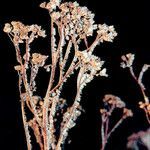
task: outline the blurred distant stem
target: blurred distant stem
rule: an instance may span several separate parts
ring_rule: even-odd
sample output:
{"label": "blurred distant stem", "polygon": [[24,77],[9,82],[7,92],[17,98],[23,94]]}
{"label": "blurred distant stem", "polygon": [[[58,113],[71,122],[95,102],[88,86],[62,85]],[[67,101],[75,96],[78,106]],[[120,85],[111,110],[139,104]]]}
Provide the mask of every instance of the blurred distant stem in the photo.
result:
{"label": "blurred distant stem", "polygon": [[115,104],[114,106],[113,104],[109,110],[109,112],[102,114],[101,119],[102,117],[101,130],[101,138],[102,142],[100,150],[105,150],[106,145],[108,141],[108,140],[117,127],[120,125],[125,118],[124,117],[124,113],[122,116],[112,128],[112,129],[109,130],[109,127],[110,117],[113,112],[115,108]]}
{"label": "blurred distant stem", "polygon": [[[144,85],[142,84],[142,80],[144,73],[148,68],[149,67],[150,67],[149,65],[146,66],[148,66],[145,70],[145,66],[144,64],[138,78],[136,77],[134,71],[133,72],[133,67],[131,67],[133,66],[129,67],[130,73],[133,78],[139,86],[141,90],[145,103],[149,103],[149,99],[146,95]],[[145,107],[144,109],[146,116],[146,118],[149,124],[150,124],[150,116],[147,111]]]}
{"label": "blurred distant stem", "polygon": [[[146,103],[149,102],[148,97],[146,95],[145,90],[141,82],[139,82],[139,81],[135,75],[132,67],[129,68],[130,72],[131,76],[132,76],[139,86],[141,90],[143,96]],[[140,75],[142,72],[141,70]],[[142,76],[143,76],[143,75],[142,74]]]}
{"label": "blurred distant stem", "polygon": [[107,135],[108,129],[109,119],[107,118],[106,120],[108,121],[104,122],[102,121],[101,131],[102,145],[100,150],[104,150],[107,142]]}

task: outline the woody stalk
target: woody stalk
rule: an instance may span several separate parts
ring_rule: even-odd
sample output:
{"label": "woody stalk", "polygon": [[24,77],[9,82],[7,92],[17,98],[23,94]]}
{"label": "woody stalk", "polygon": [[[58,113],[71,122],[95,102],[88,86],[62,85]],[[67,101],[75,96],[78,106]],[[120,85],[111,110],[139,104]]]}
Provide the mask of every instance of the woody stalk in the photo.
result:
{"label": "woody stalk", "polygon": [[[51,21],[50,43],[51,47],[49,56],[38,53],[32,53],[31,44],[37,37],[46,37],[45,32],[39,25],[25,25],[22,23],[17,21],[13,21],[10,23],[5,23],[4,32],[6,32],[13,43],[16,51],[16,57],[18,64],[15,69],[18,73],[19,79],[18,83],[21,101],[22,115],[28,150],[31,150],[34,146],[31,141],[35,138],[40,147],[41,150],[61,150],[68,136],[69,130],[76,125],[76,121],[81,113],[81,108],[80,104],[82,91],[85,86],[96,76],[107,76],[106,69],[102,67],[104,62],[98,57],[92,54],[96,46],[105,41],[112,42],[117,35],[117,34],[113,26],[108,26],[105,24],[95,24],[94,19],[94,14],[85,7],[80,7],[77,2],[68,2],[62,3],[58,0],[52,0],[48,3],[44,2],[40,6],[48,11]],[[71,106],[66,105],[68,100],[61,96],[61,92],[64,84],[70,76],[77,69],[76,91],[76,95]],[[44,97],[38,96],[41,95],[37,92],[36,79],[40,68],[44,68],[50,75],[50,77],[46,92]],[[88,37],[93,35],[94,31],[96,36],[91,45],[90,45]],[[32,115],[28,116],[26,109],[30,111]],[[85,48],[81,47],[81,42],[85,44]],[[34,133],[33,137],[30,132],[32,129]],[[60,71],[59,72],[56,77],[56,71]],[[49,59],[50,64],[46,64]],[[73,54],[73,58],[69,56]]]}

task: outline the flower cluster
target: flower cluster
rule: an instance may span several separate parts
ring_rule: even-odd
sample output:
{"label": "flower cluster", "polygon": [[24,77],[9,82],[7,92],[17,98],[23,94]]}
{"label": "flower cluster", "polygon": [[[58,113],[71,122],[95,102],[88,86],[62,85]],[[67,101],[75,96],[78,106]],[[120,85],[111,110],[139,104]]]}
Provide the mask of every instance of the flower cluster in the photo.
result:
{"label": "flower cluster", "polygon": [[78,3],[76,2],[73,3],[71,2],[67,3],[63,3],[61,6],[60,4],[60,10],[61,10],[60,14],[63,21],[64,27],[65,25],[65,32],[66,36],[70,36],[73,35],[78,36],[82,39],[86,37],[86,36],[90,36],[94,33],[93,32],[97,27],[97,25],[94,25],[94,14],[90,11],[89,11],[87,7],[80,7]]}
{"label": "flower cluster", "polygon": [[24,40],[28,40],[28,43],[31,43],[34,39],[39,37],[39,36],[43,37],[47,36],[45,35],[45,31],[41,29],[41,26],[35,25],[28,26],[28,25],[26,26],[22,23],[18,21],[13,21],[9,24],[10,23],[6,23],[3,30],[4,30],[4,32],[8,33],[12,39],[14,43],[14,44],[18,45],[20,43],[24,43]]}
{"label": "flower cluster", "polygon": [[48,9],[50,13],[51,12],[54,11],[60,4],[61,1],[59,0],[49,0],[51,1],[47,3],[45,2],[41,3],[40,6],[41,8]]}
{"label": "flower cluster", "polygon": [[[100,109],[101,117],[102,121],[101,126],[101,130],[102,146],[101,144],[102,149],[104,149],[108,141],[108,140],[113,132],[115,131],[126,118],[134,116],[133,115],[133,114],[131,110],[127,108],[126,107],[125,103],[118,97],[110,94],[106,94],[108,95],[105,95],[103,100],[104,104],[104,108],[102,109]],[[116,109],[120,108],[123,112],[121,117],[112,128],[113,129],[109,129],[110,127],[109,128],[110,122],[110,118],[112,118],[113,113]]]}
{"label": "flower cluster", "polygon": [[[76,2],[67,2],[60,4],[57,0],[53,0],[48,3],[49,4],[43,3],[40,6],[43,8],[48,8],[51,13],[52,20],[56,22],[58,25],[58,23],[64,26],[65,27],[65,31],[64,31],[66,39],[70,39],[68,38],[73,35],[76,37],[78,37],[78,36],[82,39],[86,37],[86,36],[90,36],[92,35],[94,30],[97,29],[97,25],[94,24],[94,14],[90,11],[89,11],[87,7],[80,7],[78,3]],[[60,5],[58,11],[54,11],[52,12],[52,10],[54,10],[59,3]],[[56,1],[58,2],[56,3],[55,1]]]}
{"label": "flower cluster", "polygon": [[103,25],[99,24],[98,27],[98,31],[97,32],[100,38],[100,42],[106,41],[111,42],[112,42],[115,37],[117,36],[117,32],[115,31],[114,26],[109,26],[105,24],[101,24]]}
{"label": "flower cluster", "polygon": [[135,58],[135,55],[130,53],[125,55],[124,55],[121,57],[123,61],[121,64],[121,66],[122,68],[131,67]]}
{"label": "flower cluster", "polygon": [[32,62],[33,64],[38,66],[41,67],[45,64],[45,62],[48,57],[49,56],[42,55],[38,53],[33,53],[32,56]]}
{"label": "flower cluster", "polygon": [[147,114],[149,114],[150,116],[150,103],[149,102],[145,103],[147,102],[139,102],[139,106],[140,108],[145,110]]}
{"label": "flower cluster", "polygon": [[92,75],[96,75],[96,76],[100,75],[101,76],[107,76],[105,77],[109,76],[106,74],[106,69],[103,69],[102,71],[102,67],[104,63],[104,61],[100,60],[100,58],[92,54],[90,53],[92,52],[84,51],[76,51],[76,56],[77,56],[80,61],[81,59],[81,65],[85,67],[86,69],[86,71],[90,71]]}
{"label": "flower cluster", "polygon": [[[130,109],[126,108],[126,104],[118,97],[110,94],[106,94],[108,95],[105,95],[103,101],[106,107],[107,108],[100,109],[100,113],[103,114],[111,115],[115,108],[116,109],[118,108],[123,109],[123,113],[122,118],[125,119],[129,117],[132,117],[133,115],[132,111]],[[108,108],[107,106],[109,105],[110,107]]]}
{"label": "flower cluster", "polygon": [[118,108],[124,108],[125,107],[125,103],[118,97],[110,94],[106,94],[108,95],[105,95],[103,101],[105,103],[109,103],[107,104],[113,105]]}
{"label": "flower cluster", "polygon": [[21,65],[16,65],[18,66],[14,66],[14,69],[17,71],[21,71],[22,69]]}
{"label": "flower cluster", "polygon": [[124,119],[128,117],[132,117],[133,116],[133,112],[129,109],[125,108],[123,110],[123,117]]}

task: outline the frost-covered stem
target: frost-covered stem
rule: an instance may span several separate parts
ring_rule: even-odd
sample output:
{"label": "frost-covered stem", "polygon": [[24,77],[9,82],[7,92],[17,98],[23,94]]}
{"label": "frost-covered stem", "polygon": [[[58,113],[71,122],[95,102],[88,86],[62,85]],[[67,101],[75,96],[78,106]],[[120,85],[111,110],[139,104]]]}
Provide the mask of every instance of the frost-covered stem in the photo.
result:
{"label": "frost-covered stem", "polygon": [[32,149],[31,141],[30,138],[31,138],[29,133],[28,126],[28,125],[25,112],[24,107],[24,102],[25,104],[24,100],[21,95],[21,89],[22,79],[20,74],[18,74],[19,76],[19,80],[18,84],[19,90],[21,101],[21,106],[22,116],[24,128],[25,134],[27,145],[27,149],[30,150]]}
{"label": "frost-covered stem", "polygon": [[30,49],[30,48],[28,40],[26,40],[26,50],[25,61],[25,65],[28,65],[29,60],[30,56],[30,51],[29,53]]}
{"label": "frost-covered stem", "polygon": [[[139,81],[135,75],[132,67],[129,68],[130,72],[130,73],[139,86],[141,90],[143,96],[146,103],[150,102],[149,101],[148,97],[146,96],[145,89],[143,86],[143,84],[141,84],[141,80],[139,83]],[[143,76],[143,73],[141,70],[139,78],[140,76],[140,79],[142,74]]]}
{"label": "frost-covered stem", "polygon": [[[80,104],[80,98],[82,90],[80,86],[81,86],[81,80],[84,73],[84,68],[81,68],[78,75],[77,80],[77,91],[75,99],[73,104],[70,109],[70,113],[69,117],[67,121],[63,126],[61,130],[60,134],[56,148],[56,150],[61,150],[61,144],[64,144],[67,137],[65,137],[65,133],[67,133],[70,128],[68,127],[70,122],[73,118],[75,114],[76,109],[77,109]],[[75,121],[74,119],[73,121]]]}
{"label": "frost-covered stem", "polygon": [[[63,40],[62,35],[63,37],[62,33],[63,35],[63,31],[61,28],[60,33],[60,38],[57,50],[55,53],[55,55],[53,54],[54,55],[53,58],[52,65],[52,69],[49,82],[46,94],[45,98],[46,97],[50,96],[49,95],[49,93],[53,85],[55,74],[56,67],[60,54],[60,49],[62,48],[62,44],[60,43],[64,42],[61,40]],[[53,26],[50,28],[55,28]],[[64,27],[59,27],[62,28]],[[53,31],[52,29],[51,32]],[[55,38],[54,36],[53,38]]]}
{"label": "frost-covered stem", "polygon": [[32,148],[31,142],[30,138],[32,138],[30,136],[28,127],[29,127],[27,122],[26,119],[24,107],[24,100],[21,100],[21,104],[22,116],[24,127],[25,133],[27,144],[27,146],[28,150],[31,150]]}
{"label": "frost-covered stem", "polygon": [[54,63],[54,59],[55,49],[54,45],[55,47],[55,43],[54,38],[55,38],[54,33],[54,23],[52,17],[51,20],[51,28],[50,26],[51,34],[51,38],[50,36],[51,42],[51,51],[50,49],[51,53],[52,65]]}
{"label": "frost-covered stem", "polygon": [[[70,51],[72,45],[72,41],[70,40],[67,46],[67,47],[64,58],[62,64],[61,71],[63,76],[63,70],[66,64]],[[61,78],[60,77],[60,79],[61,79]]]}
{"label": "frost-covered stem", "polygon": [[50,146],[51,141],[49,141],[50,137],[50,133],[49,129],[48,125],[49,127],[48,115],[49,99],[49,92],[52,87],[53,81],[54,83],[53,79],[54,81],[56,62],[54,61],[56,61],[55,57],[56,58],[55,54],[56,54],[54,46],[55,42],[54,44],[54,23],[52,18],[51,20],[51,52],[52,64],[52,68],[49,82],[46,94],[44,101],[43,110],[43,134],[44,146],[44,150],[49,150],[51,146],[51,144]]}
{"label": "frost-covered stem", "polygon": [[17,60],[20,64],[22,68],[22,77],[24,85],[25,88],[27,93],[28,93],[30,100],[31,107],[29,108],[31,108],[33,113],[34,113],[35,119],[36,117],[38,124],[39,122],[39,126],[41,124],[39,118],[37,114],[37,111],[36,111],[34,103],[32,101],[32,96],[30,95],[32,95],[30,90],[30,86],[28,84],[26,70],[24,65],[23,64],[22,59],[20,54],[20,50],[18,46],[19,45],[16,45],[13,41],[13,43],[15,47]]}
{"label": "frost-covered stem", "polygon": [[52,85],[54,81],[55,72],[56,62],[57,61],[56,58],[56,54],[54,46],[55,43],[54,42],[55,37],[53,31],[54,33],[54,23],[52,19],[51,22],[51,53],[52,57],[51,55],[52,59],[52,68],[49,82],[46,94],[45,98],[46,97],[48,97],[48,94],[50,90],[52,87]]}
{"label": "frost-covered stem", "polygon": [[[49,99],[50,93],[53,93],[50,91],[53,85],[55,75],[56,67],[60,53],[60,49],[62,48],[62,43],[61,45],[63,39],[62,36],[63,32],[61,29],[60,35],[60,39],[57,50],[52,61],[52,69],[49,82],[47,90],[45,97],[43,112],[43,116],[44,120],[43,118],[44,134],[44,140],[45,150],[46,150],[50,147],[51,147],[49,143],[51,143],[51,145],[54,145],[54,141],[56,141],[52,138],[54,137],[54,132],[52,131],[54,131],[53,127],[54,129],[53,120],[53,116],[51,114],[53,113],[52,111],[56,112],[55,111],[56,107],[53,107],[53,110],[51,108],[50,114],[51,116],[50,117],[51,121],[50,119],[50,125],[51,131],[48,130],[50,130],[49,127],[48,113],[49,101],[50,103]],[[55,103],[53,99],[52,102],[52,106],[54,106]],[[54,28],[53,26],[50,28]],[[49,131],[50,133],[50,134],[48,133]],[[54,36],[53,38],[55,38]],[[50,140],[52,141],[49,141]]]}
{"label": "frost-covered stem", "polygon": [[87,48],[88,48],[88,44],[86,36],[84,39],[84,42]]}
{"label": "frost-covered stem", "polygon": [[26,92],[28,93],[29,99],[31,106],[32,109],[34,113],[34,115],[39,125],[41,126],[41,122],[37,112],[36,107],[32,99],[32,91],[30,89],[30,85],[28,84],[26,70],[24,66],[23,67],[23,78],[25,86]]}
{"label": "frost-covered stem", "polygon": [[61,145],[64,144],[67,137],[65,137],[65,133],[67,133],[69,129],[68,127],[67,127],[71,120],[73,119],[75,111],[77,107],[76,103],[77,105],[77,102],[79,107],[79,104],[78,99],[80,95],[79,91],[78,91],[73,105],[72,105],[70,113],[70,116],[68,120],[63,127],[62,132],[61,130],[60,135],[56,148],[56,150],[61,150]]}
{"label": "frost-covered stem", "polygon": [[17,44],[16,46],[14,42],[14,44],[16,52],[16,56],[18,63],[20,63],[21,66],[23,66],[22,58],[21,57],[20,50]]}
{"label": "frost-covered stem", "polygon": [[27,81],[26,72],[24,66],[22,66],[23,72],[23,76],[22,74],[23,81],[25,88],[26,91],[29,97],[29,101],[27,98],[26,101],[26,102],[28,106],[30,101],[31,107],[29,107],[29,108],[34,115],[39,125],[41,126],[41,123],[37,113],[36,107],[32,100],[32,95],[30,90],[30,86],[29,86]]}
{"label": "frost-covered stem", "polygon": [[33,121],[30,126],[34,132],[34,134],[36,138],[36,140],[40,147],[40,150],[43,150],[44,146],[42,140],[42,138],[39,126],[36,121],[36,120],[33,119],[32,121]]}
{"label": "frost-covered stem", "polygon": [[47,107],[49,99],[45,99],[44,105],[43,108],[43,136],[44,146],[44,150],[49,150],[51,146],[50,143],[52,142],[49,141],[50,137],[50,132],[48,128],[49,123],[48,122],[48,105]]}
{"label": "frost-covered stem", "polygon": [[75,69],[79,66],[80,62],[81,61],[77,62],[74,66],[70,66],[69,68],[65,74],[62,79],[50,92],[51,93],[61,86],[62,84],[63,82],[64,84],[64,80],[68,77],[66,76],[69,76],[74,70]]}
{"label": "frost-covered stem", "polygon": [[56,138],[54,132],[55,132],[54,119],[56,111],[56,107],[57,103],[58,100],[55,98],[53,98],[52,101],[52,103],[49,116],[49,123],[50,121],[49,125],[50,135],[51,133],[50,137],[52,149],[55,149],[56,143],[55,145]]}

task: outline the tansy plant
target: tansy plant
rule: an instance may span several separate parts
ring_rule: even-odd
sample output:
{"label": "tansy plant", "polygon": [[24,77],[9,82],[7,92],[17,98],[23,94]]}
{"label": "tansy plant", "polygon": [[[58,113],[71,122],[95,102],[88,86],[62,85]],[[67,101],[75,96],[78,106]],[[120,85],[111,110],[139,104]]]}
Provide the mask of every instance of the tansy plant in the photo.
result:
{"label": "tansy plant", "polygon": [[[4,32],[6,32],[13,43],[16,51],[17,65],[14,69],[18,72],[19,78],[19,89],[21,100],[22,115],[28,150],[32,150],[32,141],[34,137],[39,145],[41,150],[61,150],[68,135],[69,130],[76,125],[76,121],[81,113],[81,108],[80,104],[82,91],[85,86],[96,76],[107,76],[106,70],[103,66],[104,62],[98,57],[92,54],[96,46],[105,41],[112,42],[117,35],[117,34],[113,26],[109,26],[105,24],[95,24],[94,15],[87,7],[82,7],[76,2],[67,2],[63,3],[59,0],[51,0],[49,3],[44,2],[40,6],[48,11],[51,21],[51,32],[50,36],[51,40],[51,48],[49,56],[38,53],[33,53],[30,45],[37,37],[46,37],[45,32],[39,25],[25,25],[22,23],[17,21],[13,21],[10,23],[5,23]],[[62,97],[62,89],[69,76],[74,73],[77,69],[76,88],[76,95],[71,106],[65,106],[68,100],[64,97]],[[46,91],[44,98],[38,95],[41,95],[37,92],[36,79],[40,68],[45,68],[48,73],[49,71],[50,77]],[[90,45],[88,37],[93,35],[94,31],[96,35],[95,39]],[[28,113],[25,108],[27,108],[33,114],[29,117]],[[51,64],[46,64],[47,59],[51,59]],[[84,43],[86,48],[81,48],[81,42]],[[35,134],[31,136],[31,130]],[[61,112],[60,116],[57,112]],[[68,57],[73,54],[73,57]]]}

